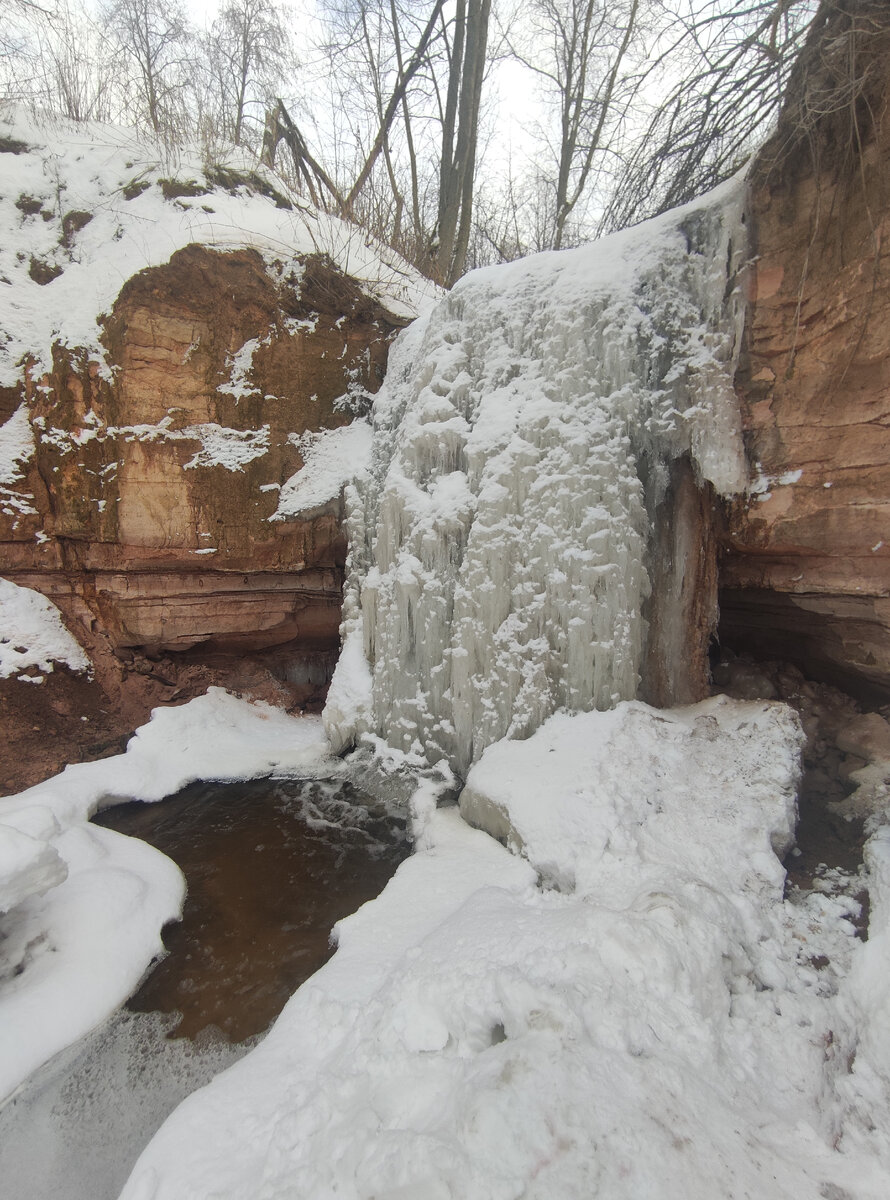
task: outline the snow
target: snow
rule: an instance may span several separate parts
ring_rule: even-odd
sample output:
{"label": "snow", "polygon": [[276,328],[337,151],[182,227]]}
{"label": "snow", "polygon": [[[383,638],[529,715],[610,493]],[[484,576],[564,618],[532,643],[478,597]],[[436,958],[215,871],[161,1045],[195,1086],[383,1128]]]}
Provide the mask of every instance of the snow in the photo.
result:
{"label": "snow", "polygon": [[[158,422],[132,425],[104,425],[97,421],[90,427],[72,431],[46,426],[43,418],[36,418],[34,424],[40,431],[42,440],[51,444],[63,455],[90,440],[121,437],[126,441],[138,440],[144,442],[183,441],[198,442],[200,447],[184,465],[184,469],[218,466],[233,472],[242,471],[247,464],[265,454],[270,444],[270,425],[264,424],[257,429],[245,430],[209,422],[177,428],[172,427],[173,417],[168,415]],[[102,469],[110,476],[118,468],[115,462]]]}
{"label": "snow", "polygon": [[0,578],[0,680],[17,674],[19,678],[27,678],[22,672],[34,669],[51,673],[55,663],[60,663],[77,672],[88,670],[90,664],[85,652],[62,623],[61,615],[55,605],[39,593],[17,585],[9,580]]}
{"label": "snow", "polygon": [[[223,249],[253,247],[285,274],[300,267],[295,256],[322,252],[397,316],[412,317],[434,297],[435,289],[393,253],[353,226],[309,207],[244,152],[232,150],[223,162],[208,166],[199,147],[164,147],[131,129],[30,114],[10,106],[0,114],[0,133],[28,144],[28,152],[1,154],[0,215],[4,236],[0,251],[0,288],[14,288],[15,305],[7,305],[0,347],[0,386],[16,386],[26,359],[35,377],[50,368],[54,343],[81,348],[107,373],[99,320],[110,312],[123,284],[140,270],[165,263],[178,250],[193,242]],[[254,183],[232,189],[212,180],[214,166],[255,178]],[[204,194],[164,199],[160,184],[164,180],[196,185]],[[278,207],[274,198],[257,191],[257,183],[285,195],[293,208]],[[61,272],[41,285],[33,276],[41,266]],[[71,225],[71,213],[90,218],[79,229]]]}
{"label": "snow", "polygon": [[366,420],[358,418],[349,425],[334,429],[305,433],[292,439],[304,460],[304,466],[282,485],[277,510],[269,519],[275,521],[306,515],[338,499],[346,484],[366,473],[371,454],[372,436],[371,428]]}
{"label": "snow", "polygon": [[0,428],[0,512],[14,519],[19,516],[30,515],[36,512],[28,496],[16,490],[12,485],[19,483],[24,477],[25,467],[33,456],[35,448],[33,432],[29,422],[27,406],[22,403]]}
{"label": "snow", "polygon": [[230,380],[219,385],[217,391],[221,393],[231,395],[237,401],[257,393],[258,389],[250,382],[250,373],[253,368],[254,355],[261,344],[265,344],[265,339],[252,338],[247,340],[234,355],[230,356],[227,365]]}
{"label": "snow", "polygon": [[44,1062],[105,1019],[134,991],[151,960],[163,951],[159,930],[179,915],[184,894],[182,875],[170,860],[146,844],[87,822],[97,809],[126,800],[158,801],[196,779],[233,780],[330,766],[329,746],[318,717],[294,718],[265,704],[244,701],[215,687],[182,707],[155,709],[148,724],[138,729],[123,755],[68,767],[59,775],[18,795],[0,799],[0,910],[9,909],[0,923],[0,1101]]}
{"label": "snow", "polygon": [[372,465],[349,524],[353,556],[345,597],[344,635],[360,628],[373,683],[372,705],[354,728],[328,723],[334,744],[349,745],[366,728],[398,749],[465,772],[489,744],[503,737],[526,737],[557,708],[605,708],[636,695],[647,635],[642,606],[648,592],[654,512],[665,494],[670,462],[689,454],[699,475],[726,496],[743,490],[747,477],[732,378],[744,312],[736,274],[744,258],[744,181],[737,179],[692,205],[578,250],[539,255],[465,276],[438,306],[403,333],[391,350],[387,376],[374,404]]}
{"label": "snow", "polygon": [[0,823],[0,913],[7,912],[29,895],[40,895],[63,881],[67,873],[67,869],[53,846],[16,828]]}
{"label": "snow", "polygon": [[267,423],[257,430],[239,430],[214,423],[186,427],[181,432],[182,437],[199,439],[202,447],[185,465],[185,469],[197,467],[220,466],[231,471],[241,471],[246,464],[265,454],[269,447],[270,428]]}
{"label": "snow", "polygon": [[[461,806],[478,815],[499,813],[512,853],[447,809],[436,810],[428,785],[415,800],[418,846],[381,895],[338,926],[338,953],[294,995],[262,1046],[180,1106],[145,1150],[121,1200],[284,1200],[287,1196],[485,1200],[607,1200],[838,1197],[877,1200],[890,1189],[890,1134],[884,1121],[890,1066],[886,1036],[890,974],[883,919],[866,945],[854,938],[849,899],[825,895],[783,900],[783,872],[774,851],[791,840],[801,732],[794,714],[781,704],[717,699],[684,710],[656,711],[634,701],[607,713],[557,714],[527,741],[501,741],[488,749],[470,773]],[[884,901],[890,900],[890,842],[872,839],[871,869]]]}
{"label": "snow", "polygon": [[7,485],[17,482],[22,478],[25,464],[32,458],[35,448],[33,434],[29,423],[27,406],[23,403],[19,406],[8,420],[0,428],[0,484]]}

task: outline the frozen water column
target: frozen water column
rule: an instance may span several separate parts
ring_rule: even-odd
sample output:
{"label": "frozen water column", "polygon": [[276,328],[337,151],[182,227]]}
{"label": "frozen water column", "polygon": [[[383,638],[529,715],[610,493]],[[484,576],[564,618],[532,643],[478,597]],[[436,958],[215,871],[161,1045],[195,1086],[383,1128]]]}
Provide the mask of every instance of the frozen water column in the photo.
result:
{"label": "frozen water column", "polygon": [[[430,762],[445,757],[462,774],[490,743],[502,737],[526,737],[555,709],[605,708],[639,693],[663,703],[694,698],[708,627],[716,614],[702,541],[709,520],[704,485],[727,495],[745,486],[744,459],[732,379],[743,314],[736,274],[744,257],[744,183],[737,179],[695,204],[576,251],[544,254],[471,274],[399,339],[374,410],[374,454],[370,475],[351,497],[350,559],[344,622],[352,679],[360,636],[367,668],[363,694],[351,706],[340,704],[345,678],[335,681],[328,726],[341,746],[365,730]],[[694,563],[695,585],[682,583]],[[690,629],[703,646],[689,647]]]}

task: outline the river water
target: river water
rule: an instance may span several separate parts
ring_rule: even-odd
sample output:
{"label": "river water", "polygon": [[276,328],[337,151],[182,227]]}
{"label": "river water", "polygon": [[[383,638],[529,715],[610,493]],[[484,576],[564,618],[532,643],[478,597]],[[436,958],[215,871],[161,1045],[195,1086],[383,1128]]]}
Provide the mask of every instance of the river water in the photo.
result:
{"label": "river water", "polygon": [[124,1010],[44,1067],[0,1113],[0,1193],[4,1200],[115,1200],[143,1146],[179,1101],[247,1052],[262,1036],[294,990],[323,964],[332,953],[331,926],[379,893],[409,849],[404,829],[375,810],[372,800],[342,780],[264,780],[233,784],[197,783],[156,804],[126,803],[96,817],[99,823],[150,842],[176,861],[187,877],[188,893],[181,921],[164,929],[167,956],[155,966]]}

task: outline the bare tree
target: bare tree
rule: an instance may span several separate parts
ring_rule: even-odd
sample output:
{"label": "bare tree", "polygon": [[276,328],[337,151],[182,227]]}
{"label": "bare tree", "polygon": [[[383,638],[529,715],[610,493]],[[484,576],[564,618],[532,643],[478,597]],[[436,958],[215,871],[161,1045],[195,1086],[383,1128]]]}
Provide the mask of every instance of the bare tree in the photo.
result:
{"label": "bare tree", "polygon": [[377,134],[363,165],[346,199],[347,208],[351,208],[369,177],[376,162],[386,145],[395,116],[404,100],[408,86],[421,67],[428,59],[428,51],[437,23],[441,17],[444,0],[435,0],[432,11],[408,62],[400,67],[394,88],[384,108],[381,103],[380,123]]}
{"label": "bare tree", "polygon": [[59,0],[52,11],[41,14],[35,23],[42,92],[47,106],[74,120],[110,120],[115,111],[113,91],[115,74],[114,51],[90,14],[81,6],[76,6],[68,0]]}
{"label": "bare tree", "polygon": [[[653,107],[652,114],[628,158],[624,172],[604,213],[601,229],[616,228],[685,202],[731,174],[764,136],[781,106],[789,75],[818,7],[817,0],[685,0],[685,6],[663,4],[666,27],[658,50],[652,56],[646,79],[649,92],[663,89],[663,97]],[[829,0],[823,7],[832,8],[836,0]]]}
{"label": "bare tree", "polygon": [[188,79],[193,37],[181,0],[115,0],[105,11],[107,26],[133,70],[133,83],[140,101],[140,116],[156,134],[180,132],[184,117],[183,98]]}
{"label": "bare tree", "polygon": [[262,128],[262,112],[282,89],[283,78],[292,61],[291,48],[282,10],[273,0],[229,0],[221,10],[211,29],[206,46],[218,108],[220,131],[237,146],[243,143],[251,106],[257,109],[256,130]]}
{"label": "bare tree", "polygon": [[537,76],[557,117],[557,137],[548,140],[548,156],[552,163],[543,178],[553,193],[551,231],[547,240],[550,247],[559,248],[564,244],[567,222],[583,197],[605,152],[614,153],[609,141],[635,90],[636,79],[629,73],[629,52],[637,33],[641,7],[640,0],[534,0],[527,17],[531,50],[523,52],[512,46],[513,53]]}
{"label": "bare tree", "polygon": [[448,287],[464,272],[471,231],[479,119],[492,0],[457,0],[452,37],[448,43],[448,82],[442,121],[442,139],[437,227],[430,254],[433,275]]}

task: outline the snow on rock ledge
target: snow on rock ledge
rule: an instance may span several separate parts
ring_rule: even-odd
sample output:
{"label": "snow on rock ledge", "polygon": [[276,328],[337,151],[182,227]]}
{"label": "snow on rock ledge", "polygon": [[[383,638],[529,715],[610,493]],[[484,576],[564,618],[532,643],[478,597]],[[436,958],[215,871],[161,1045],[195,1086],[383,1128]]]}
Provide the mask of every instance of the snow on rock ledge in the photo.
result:
{"label": "snow on rock ledge", "polygon": [[388,373],[373,410],[374,444],[371,474],[351,525],[352,561],[346,604],[346,633],[360,625],[373,678],[373,706],[352,729],[328,723],[334,741],[344,745],[368,728],[401,751],[447,760],[461,772],[498,738],[528,736],[555,708],[605,708],[637,694],[648,634],[643,605],[658,564],[653,562],[655,514],[670,485],[671,463],[689,457],[699,477],[727,495],[745,486],[746,474],[732,377],[743,309],[734,274],[744,254],[743,181],[736,180],[697,203],[579,250],[541,255],[467,275],[432,313],[408,328],[393,348]]}
{"label": "snow on rock ledge", "polygon": [[556,714],[525,742],[501,741],[488,748],[470,772],[460,798],[461,815],[527,857],[547,887],[625,902],[616,884],[633,858],[670,868],[686,857],[685,870],[711,885],[743,890],[751,886],[750,863],[731,852],[724,862],[717,849],[760,839],[761,847],[751,856],[770,891],[781,891],[785,875],[776,857],[791,848],[796,820],[797,753],[804,737],[793,711],[782,704],[745,704],[718,697],[685,709],[658,711],[638,702],[627,702],[606,713]]}
{"label": "snow on rock ledge", "polygon": [[[0,577],[0,680],[35,668],[43,672],[52,671],[55,663],[63,664],[73,671],[89,670],[89,660],[81,647],[63,624],[60,613],[54,604],[39,593]],[[30,680],[39,682],[39,676],[29,675]]]}
{"label": "snow on rock ledge", "polygon": [[304,461],[303,466],[282,485],[277,510],[269,519],[275,521],[296,517],[306,518],[323,510],[333,502],[339,501],[344,488],[350,481],[365,474],[371,454],[371,429],[366,420],[358,418],[349,425],[334,429],[307,433],[291,439],[300,451]]}

